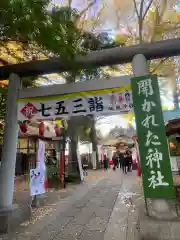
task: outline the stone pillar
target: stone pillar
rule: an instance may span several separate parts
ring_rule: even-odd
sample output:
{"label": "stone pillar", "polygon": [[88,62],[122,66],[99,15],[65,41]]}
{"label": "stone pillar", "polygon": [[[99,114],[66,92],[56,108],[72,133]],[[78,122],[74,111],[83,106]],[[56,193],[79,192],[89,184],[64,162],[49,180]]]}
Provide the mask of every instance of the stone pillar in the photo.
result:
{"label": "stone pillar", "polygon": [[138,54],[134,56],[132,62],[132,66],[134,75],[138,77],[139,76],[148,75],[149,73],[149,71],[147,61],[144,55],[142,54]]}
{"label": "stone pillar", "polygon": [[[177,216],[176,215],[175,209],[172,209],[172,205],[173,205],[172,201],[169,201],[165,199],[152,199],[152,201],[151,206],[148,206],[148,210],[150,215],[157,218],[162,219],[172,219]],[[134,75],[138,77],[139,76],[147,75],[151,74],[149,72],[147,61],[144,55],[142,54],[138,54],[134,56],[132,62],[132,66]]]}
{"label": "stone pillar", "polygon": [[15,167],[16,159],[17,145],[18,133],[17,110],[17,105],[18,91],[20,87],[20,77],[15,74],[11,74],[9,80],[8,89],[8,93],[6,105],[6,111],[5,122],[3,142],[1,162],[0,173],[0,209],[6,208],[10,208],[12,207],[14,187]]}

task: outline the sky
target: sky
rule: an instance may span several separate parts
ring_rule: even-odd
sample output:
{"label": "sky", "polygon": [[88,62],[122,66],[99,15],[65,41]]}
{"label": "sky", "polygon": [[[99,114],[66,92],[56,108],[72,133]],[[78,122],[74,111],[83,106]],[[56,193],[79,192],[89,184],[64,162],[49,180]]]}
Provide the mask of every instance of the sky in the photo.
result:
{"label": "sky", "polygon": [[123,119],[123,115],[115,115],[111,116],[108,116],[103,119],[102,123],[97,126],[97,129],[99,129],[104,137],[105,136],[109,133],[109,131],[117,126],[119,127],[126,128],[127,128],[128,121],[124,118]]}
{"label": "sky", "polygon": [[180,0],[178,0],[176,6],[176,10],[180,11]]}

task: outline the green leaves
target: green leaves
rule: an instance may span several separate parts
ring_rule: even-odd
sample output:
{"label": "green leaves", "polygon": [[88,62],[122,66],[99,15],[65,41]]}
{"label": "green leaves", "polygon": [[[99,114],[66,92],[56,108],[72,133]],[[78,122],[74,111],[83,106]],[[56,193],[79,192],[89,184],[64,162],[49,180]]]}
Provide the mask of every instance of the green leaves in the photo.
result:
{"label": "green leaves", "polygon": [[7,92],[7,88],[1,87],[0,90],[0,122],[4,122],[4,118],[6,110],[6,104]]}
{"label": "green leaves", "polygon": [[51,55],[57,56],[62,55],[60,56],[67,60],[72,60],[75,56],[75,55],[80,53],[80,49],[77,43],[81,37],[81,33],[76,27],[74,23],[75,20],[78,15],[76,10],[69,7],[57,7],[52,9],[48,8],[50,1],[48,0],[2,0],[0,3],[0,31],[1,29],[0,42],[16,41],[14,43],[20,43],[24,45],[27,50],[33,45],[37,48],[42,52],[47,52]]}

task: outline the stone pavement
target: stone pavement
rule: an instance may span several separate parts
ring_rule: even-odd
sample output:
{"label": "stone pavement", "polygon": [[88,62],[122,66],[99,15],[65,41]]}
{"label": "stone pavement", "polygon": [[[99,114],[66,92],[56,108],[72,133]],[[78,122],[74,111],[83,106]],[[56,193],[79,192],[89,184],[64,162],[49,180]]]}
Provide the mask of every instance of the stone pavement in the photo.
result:
{"label": "stone pavement", "polygon": [[0,236],[2,240],[8,239],[15,240],[29,239],[34,240],[40,239],[45,240],[87,240],[91,239],[96,240],[108,240],[112,239],[131,240],[138,240],[139,235],[138,226],[138,217],[136,203],[139,197],[138,193],[134,192],[137,190],[137,181],[136,172],[123,175],[119,168],[115,171],[109,170],[108,172],[98,171],[91,172],[89,177],[86,178],[85,183],[79,185],[72,191],[70,196],[59,200],[56,204],[51,204],[50,209],[42,218],[35,219],[29,223],[24,223],[16,233],[9,234],[8,236]]}
{"label": "stone pavement", "polygon": [[122,186],[121,186],[115,205],[104,236],[104,240],[140,240],[139,223],[139,213],[138,215],[139,207],[139,203],[142,198],[142,196],[140,193],[140,189],[138,179],[136,175],[136,173],[128,173],[125,177],[123,176]]}

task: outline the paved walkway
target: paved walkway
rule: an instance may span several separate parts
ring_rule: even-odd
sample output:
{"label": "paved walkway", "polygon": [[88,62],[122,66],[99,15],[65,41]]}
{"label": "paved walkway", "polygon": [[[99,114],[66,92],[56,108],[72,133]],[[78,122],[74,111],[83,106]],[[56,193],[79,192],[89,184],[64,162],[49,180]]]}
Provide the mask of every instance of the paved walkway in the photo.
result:
{"label": "paved walkway", "polygon": [[70,195],[49,206],[49,210],[41,217],[37,216],[30,222],[25,224],[15,233],[8,236],[4,236],[0,239],[7,239],[16,240],[28,239],[35,240],[39,239],[46,240],[87,240],[91,239],[96,240],[114,240],[118,239],[125,240],[138,240],[138,219],[136,211],[136,202],[138,198],[138,194],[136,193],[137,187],[137,181],[136,172],[123,175],[119,169],[115,172],[111,170],[107,172],[99,171],[91,172],[89,177],[86,177],[85,183],[77,186],[72,190]]}

